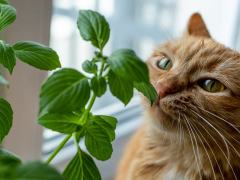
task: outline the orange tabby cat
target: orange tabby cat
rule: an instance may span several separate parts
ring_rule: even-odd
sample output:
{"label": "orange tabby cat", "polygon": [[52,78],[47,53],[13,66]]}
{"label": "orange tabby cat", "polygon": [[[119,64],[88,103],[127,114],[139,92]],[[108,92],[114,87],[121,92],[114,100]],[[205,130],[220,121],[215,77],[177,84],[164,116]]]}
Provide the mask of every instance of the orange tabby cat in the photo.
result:
{"label": "orange tabby cat", "polygon": [[185,32],[183,36],[157,48],[147,62],[150,73],[150,78],[151,82],[158,92],[159,98],[151,108],[148,100],[143,97],[144,120],[144,124],[134,135],[128,145],[119,167],[116,180],[217,180],[224,179],[229,180],[240,179],[240,66],[240,54],[218,43],[212,39],[200,15],[197,13],[192,15],[189,21]]}

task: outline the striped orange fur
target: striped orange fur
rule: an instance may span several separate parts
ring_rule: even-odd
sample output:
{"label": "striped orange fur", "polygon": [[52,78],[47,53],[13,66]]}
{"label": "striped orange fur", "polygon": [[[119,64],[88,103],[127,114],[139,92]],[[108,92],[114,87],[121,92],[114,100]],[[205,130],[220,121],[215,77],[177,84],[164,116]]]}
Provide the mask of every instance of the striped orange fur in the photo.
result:
{"label": "striped orange fur", "polygon": [[[212,39],[200,15],[197,13],[192,15],[189,21],[185,32],[182,37],[173,40],[157,48],[147,62],[150,73],[150,80],[154,87],[158,90],[158,83],[160,82],[171,89],[171,93],[167,94],[164,98],[155,101],[152,107],[149,106],[149,101],[143,96],[142,101],[144,112],[144,123],[141,128],[137,131],[128,144],[123,157],[120,162],[117,175],[116,180],[210,180],[217,180],[224,179],[229,180],[240,179],[240,54],[237,52],[218,43]],[[226,87],[222,92],[212,93],[206,91],[200,87],[199,82],[204,79],[215,79],[221,82]],[[174,66],[169,70],[162,70],[157,67],[156,62],[163,55],[170,58]]]}

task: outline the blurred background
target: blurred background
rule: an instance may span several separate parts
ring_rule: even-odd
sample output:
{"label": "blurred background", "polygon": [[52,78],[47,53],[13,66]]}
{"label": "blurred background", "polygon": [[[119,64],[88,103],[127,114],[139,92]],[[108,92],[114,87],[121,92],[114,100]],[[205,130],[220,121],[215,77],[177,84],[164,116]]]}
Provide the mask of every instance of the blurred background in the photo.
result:
{"label": "blurred background", "polygon": [[[240,1],[234,0],[225,1],[223,0],[152,0],[52,0],[9,0],[10,4],[17,9],[17,20],[1,34],[1,38],[11,45],[22,40],[30,40],[40,42],[53,48],[58,54],[63,67],[75,68],[82,71],[81,65],[86,59],[91,60],[96,50],[90,43],[82,40],[76,25],[79,9],[88,9],[95,10],[104,15],[108,22],[111,30],[110,39],[103,51],[104,55],[109,55],[115,50],[121,48],[128,48],[133,49],[142,60],[146,60],[157,46],[181,35],[191,14],[195,12],[200,12],[209,30],[212,37],[217,41],[236,50],[240,50]],[[38,97],[40,86],[43,81],[50,73],[37,70],[18,61],[12,76],[8,76],[8,72],[3,72],[10,83],[10,89],[7,91],[5,87],[1,87],[1,96],[5,98],[12,104],[14,112],[14,123],[11,131],[3,143],[4,148],[13,152],[21,157],[24,161],[28,160],[39,159],[45,160],[62,140],[64,135],[48,130],[44,129],[34,122],[37,118],[38,104]],[[114,152],[111,159],[105,162],[96,161],[104,180],[109,180],[113,178],[116,171],[118,161],[122,155],[125,146],[135,129],[141,125],[142,117],[141,101],[137,92],[127,107],[108,92],[104,96],[97,100],[93,108],[93,114],[103,114],[116,117],[119,121],[116,132],[116,139],[113,143]],[[72,140],[71,139],[51,163],[60,170],[63,170],[76,151]],[[83,141],[79,144],[85,149]]]}

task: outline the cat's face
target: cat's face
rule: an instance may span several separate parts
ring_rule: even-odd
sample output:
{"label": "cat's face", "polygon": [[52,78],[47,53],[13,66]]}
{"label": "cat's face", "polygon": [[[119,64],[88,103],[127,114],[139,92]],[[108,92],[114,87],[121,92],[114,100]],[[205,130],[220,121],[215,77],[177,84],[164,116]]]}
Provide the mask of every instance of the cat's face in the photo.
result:
{"label": "cat's face", "polygon": [[[159,93],[159,99],[154,103],[153,107],[149,107],[148,114],[154,126],[160,129],[171,130],[176,130],[179,122],[183,124],[183,131],[188,132],[188,128],[197,131],[197,129],[206,134],[207,138],[211,139],[210,135],[208,136],[207,131],[214,137],[218,139],[222,139],[220,134],[230,140],[234,137],[240,137],[239,133],[235,128],[240,125],[240,57],[239,53],[220,44],[211,39],[205,25],[202,20],[200,15],[196,14],[191,17],[188,24],[187,31],[183,36],[157,48],[150,58],[147,61],[150,73],[150,81]],[[230,122],[233,126],[229,124]]]}

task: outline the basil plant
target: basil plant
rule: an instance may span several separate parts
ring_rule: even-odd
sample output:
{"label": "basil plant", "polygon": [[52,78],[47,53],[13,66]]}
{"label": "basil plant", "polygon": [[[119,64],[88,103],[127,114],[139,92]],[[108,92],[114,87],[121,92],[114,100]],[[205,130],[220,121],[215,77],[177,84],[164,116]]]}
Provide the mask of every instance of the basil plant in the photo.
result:
{"label": "basil plant", "polygon": [[[117,123],[117,119],[113,117],[100,114],[95,114],[91,113],[91,109],[94,104],[96,98],[100,98],[106,91],[108,85],[112,94],[126,105],[130,102],[135,88],[148,98],[151,106],[158,97],[157,93],[149,81],[148,69],[146,65],[132,50],[126,49],[120,49],[115,51],[108,57],[103,54],[104,47],[109,40],[110,32],[109,25],[103,16],[97,12],[89,10],[80,10],[77,22],[77,26],[80,32],[81,37],[86,41],[90,41],[97,50],[92,60],[86,60],[82,65],[83,70],[91,75],[87,76],[75,69],[65,68],[56,71],[49,77],[45,81],[42,85],[39,97],[39,111],[37,123],[49,129],[66,135],[64,139],[49,157],[46,162],[34,161],[23,163],[18,156],[4,149],[0,149],[0,179],[12,179],[16,180],[21,179],[30,180],[34,179],[55,180],[101,180],[101,176],[98,169],[93,160],[93,157],[102,161],[108,160],[111,156],[113,151],[112,144],[115,138],[115,131]],[[61,67],[57,53],[50,48],[35,42],[25,41],[18,42],[12,47],[0,39],[0,63],[12,74],[16,61],[16,57],[20,60],[36,68],[43,70],[53,70]],[[76,153],[65,169],[62,174],[52,167],[48,165],[52,160],[64,146],[72,136],[76,147]],[[0,144],[11,128],[13,119],[13,111],[10,104],[5,100],[0,97]],[[15,21],[16,16],[16,10],[5,0],[0,0],[0,31]],[[88,152],[84,152],[79,145],[80,139],[84,139],[86,147]],[[8,86],[7,80],[0,73],[0,83],[4,84]]]}

